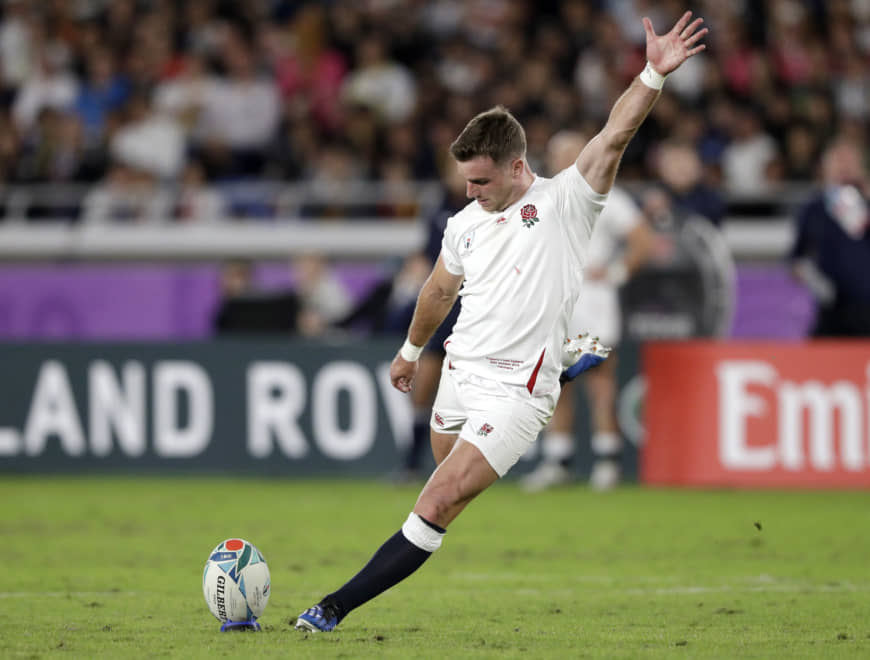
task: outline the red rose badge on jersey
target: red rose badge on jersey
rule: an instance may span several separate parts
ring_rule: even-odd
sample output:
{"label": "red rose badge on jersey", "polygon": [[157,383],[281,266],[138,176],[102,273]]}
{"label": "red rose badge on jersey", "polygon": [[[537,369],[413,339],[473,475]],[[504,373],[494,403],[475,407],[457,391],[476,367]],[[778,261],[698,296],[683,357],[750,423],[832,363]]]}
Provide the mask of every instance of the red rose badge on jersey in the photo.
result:
{"label": "red rose badge on jersey", "polygon": [[521,208],[521,216],[523,225],[527,228],[532,228],[539,220],[537,210],[533,204],[527,204]]}

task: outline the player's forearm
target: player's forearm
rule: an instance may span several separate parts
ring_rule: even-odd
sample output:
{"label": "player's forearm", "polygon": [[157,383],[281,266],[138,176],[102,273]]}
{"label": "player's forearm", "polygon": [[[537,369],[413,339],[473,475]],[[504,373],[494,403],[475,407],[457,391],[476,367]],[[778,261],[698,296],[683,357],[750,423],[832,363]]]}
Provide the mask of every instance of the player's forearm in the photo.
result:
{"label": "player's forearm", "polygon": [[429,340],[450,311],[458,294],[444,291],[438,287],[427,282],[419,294],[414,313],[408,333],[408,339],[414,346],[424,346]]}
{"label": "player's forearm", "polygon": [[607,193],[613,185],[621,158],[627,146],[654,105],[660,92],[647,86],[636,77],[629,87],[614,104],[604,128],[586,146],[577,159],[577,166],[594,191],[601,193]]}
{"label": "player's forearm", "polygon": [[660,90],[654,89],[641,82],[639,77],[635,77],[628,89],[622,94],[613,106],[605,126],[600,135],[604,141],[607,148],[621,155],[651,110],[660,95]]}

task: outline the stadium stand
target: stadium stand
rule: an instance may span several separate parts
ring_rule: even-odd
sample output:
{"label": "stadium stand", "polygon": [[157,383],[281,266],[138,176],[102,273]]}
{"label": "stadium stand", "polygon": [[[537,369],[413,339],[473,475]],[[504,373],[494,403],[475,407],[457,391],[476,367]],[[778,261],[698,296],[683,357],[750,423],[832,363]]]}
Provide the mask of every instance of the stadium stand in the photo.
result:
{"label": "stadium stand", "polygon": [[[471,115],[498,102],[508,106],[528,128],[530,163],[540,165],[547,138],[559,128],[597,129],[611,101],[643,64],[641,13],[664,25],[684,9],[683,3],[555,0],[403,0],[310,2],[285,0],[85,0],[36,3],[13,0],[3,3],[0,21],[0,257],[4,260],[171,260],[278,259],[318,252],[337,258],[368,259],[378,269],[385,259],[405,257],[419,247],[425,234],[423,219],[439,206],[447,145]],[[807,198],[821,148],[838,134],[864,147],[870,102],[870,15],[864,2],[775,0],[764,3],[697,2],[709,26],[708,51],[669,78],[662,99],[629,148],[619,181],[641,198],[657,177],[659,152],[669,144],[689,145],[699,168],[697,184],[721,199],[719,229],[738,264],[781,261],[793,241],[792,211]]]}

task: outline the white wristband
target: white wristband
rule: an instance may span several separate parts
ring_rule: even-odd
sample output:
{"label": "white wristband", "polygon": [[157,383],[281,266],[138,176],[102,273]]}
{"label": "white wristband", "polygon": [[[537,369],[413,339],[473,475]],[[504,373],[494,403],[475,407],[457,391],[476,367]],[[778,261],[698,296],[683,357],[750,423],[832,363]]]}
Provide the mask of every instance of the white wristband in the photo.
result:
{"label": "white wristband", "polygon": [[409,362],[414,362],[418,360],[423,350],[424,346],[417,346],[412,344],[409,339],[406,339],[398,354],[405,360]]}
{"label": "white wristband", "polygon": [[639,79],[647,86],[653,89],[660,90],[663,88],[666,76],[662,75],[656,71],[648,61],[647,62],[644,69],[639,75]]}

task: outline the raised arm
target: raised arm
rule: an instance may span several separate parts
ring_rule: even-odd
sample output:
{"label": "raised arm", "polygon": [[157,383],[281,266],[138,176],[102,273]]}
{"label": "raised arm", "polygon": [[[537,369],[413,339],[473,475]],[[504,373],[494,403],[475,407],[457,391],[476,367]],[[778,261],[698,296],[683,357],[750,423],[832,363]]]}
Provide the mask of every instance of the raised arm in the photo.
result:
{"label": "raised arm", "polygon": [[705,49],[705,44],[695,45],[708,32],[708,28],[698,29],[704,21],[700,17],[689,23],[693,12],[687,11],[667,34],[656,36],[650,18],[642,18],[646,34],[646,48],[647,66],[643,72],[633,80],[630,86],[614,104],[604,128],[582,150],[576,161],[576,166],[595,192],[608,193],[613,184],[621,158],[628,144],[646,117],[658,98],[665,76],[675,70],[687,59]]}

